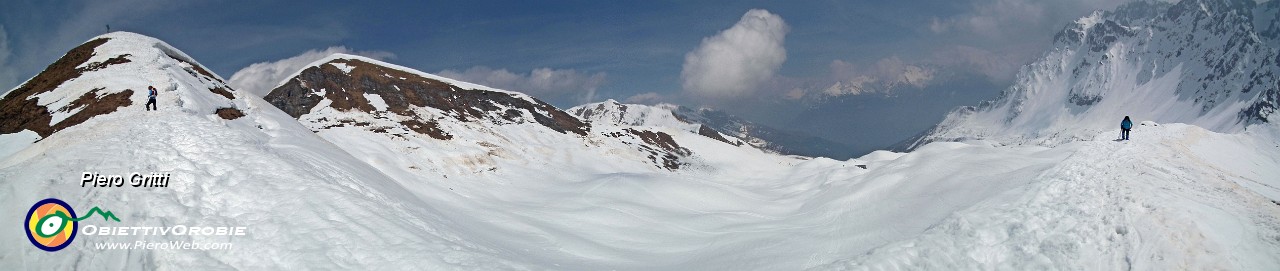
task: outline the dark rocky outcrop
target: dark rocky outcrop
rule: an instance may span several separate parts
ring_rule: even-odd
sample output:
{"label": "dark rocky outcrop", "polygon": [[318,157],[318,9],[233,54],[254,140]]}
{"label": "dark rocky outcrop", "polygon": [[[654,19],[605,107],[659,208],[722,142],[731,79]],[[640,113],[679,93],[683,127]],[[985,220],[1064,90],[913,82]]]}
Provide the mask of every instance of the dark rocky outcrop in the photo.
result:
{"label": "dark rocky outcrop", "polygon": [[732,145],[739,146],[742,144],[739,142],[732,142],[724,137],[718,132],[711,128],[706,125],[699,125],[698,134],[703,136],[717,140]]}
{"label": "dark rocky outcrop", "polygon": [[628,137],[638,138],[644,143],[637,146],[641,151],[648,153],[647,157],[658,167],[673,171],[678,169],[687,164],[679,160],[683,157],[687,157],[693,153],[689,150],[681,146],[668,133],[647,130],[627,128],[623,130],[625,132],[616,132],[606,133],[605,136],[617,138]]}

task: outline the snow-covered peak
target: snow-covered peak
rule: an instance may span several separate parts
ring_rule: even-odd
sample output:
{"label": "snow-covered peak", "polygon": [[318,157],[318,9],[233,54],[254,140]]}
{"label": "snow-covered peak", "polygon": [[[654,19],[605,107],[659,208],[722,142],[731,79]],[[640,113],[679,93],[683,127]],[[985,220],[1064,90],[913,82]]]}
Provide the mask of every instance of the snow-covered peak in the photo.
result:
{"label": "snow-covered peak", "polygon": [[690,109],[677,105],[665,103],[654,105],[628,104],[622,104],[612,99],[602,102],[585,104],[570,108],[567,112],[589,123],[600,126],[635,127],[658,127],[678,130],[697,134],[736,146],[748,145],[764,149],[770,149],[770,143],[764,140],[753,138],[747,130],[736,129],[726,126],[716,126]]}
{"label": "snow-covered peak", "polygon": [[986,139],[1008,144],[1030,144],[1053,145],[1087,139],[1098,131],[1114,128],[1125,115],[1138,120],[1188,123],[1219,132],[1237,132],[1250,125],[1272,121],[1280,101],[1280,88],[1274,83],[1280,80],[1280,44],[1264,38],[1267,30],[1279,23],[1275,16],[1260,16],[1274,10],[1275,4],[1256,5],[1251,1],[1216,1],[1186,0],[1175,4],[1155,2],[1131,2],[1111,11],[1092,14],[1069,25],[1056,37],[1054,47],[1039,60],[1022,68],[1013,84],[997,99],[976,108],[964,108],[954,111],[934,129],[914,143],[976,139]]}
{"label": "snow-covered peak", "polygon": [[565,111],[593,124],[602,125],[645,126],[670,127],[688,131],[697,131],[699,124],[682,120],[673,113],[673,108],[665,107],[634,104],[623,104],[611,99],[603,102],[586,104],[573,107]]}
{"label": "snow-covered peak", "polygon": [[162,111],[209,115],[220,111],[228,117],[244,114],[239,110],[247,104],[238,99],[235,90],[228,87],[221,77],[213,73],[186,54],[162,41],[151,37],[129,32],[114,32],[96,37],[74,48],[39,74],[6,94],[0,105],[5,109],[0,127],[0,134],[30,130],[44,137],[95,117],[120,111],[143,111],[148,99],[148,87],[155,87],[158,91],[156,108]]}
{"label": "snow-covered peak", "polygon": [[[443,140],[452,139],[449,129],[476,130],[481,126],[536,123],[556,132],[585,135],[589,127],[577,119],[551,105],[522,93],[501,90],[451,79],[364,57],[346,54],[335,54],[314,62],[283,82],[264,98],[287,113],[318,129],[347,125],[376,123],[369,129],[385,131],[387,127],[402,128]],[[448,127],[448,123],[475,127]]]}
{"label": "snow-covered peak", "polygon": [[[336,66],[351,60],[367,63],[386,68],[404,72],[419,76],[433,80],[444,82],[462,89],[473,90],[482,90],[506,93],[528,98],[533,98],[523,93],[495,88],[482,85],[441,76],[411,68],[371,58],[362,56],[343,53],[335,53],[307,65],[282,81],[273,89],[278,88],[297,76],[309,68],[322,66],[327,64]],[[349,73],[352,70],[345,68],[340,68]]]}
{"label": "snow-covered peak", "polygon": [[1079,26],[1082,29],[1087,29],[1091,28],[1095,25],[1102,20],[1102,11],[1095,11],[1090,14],[1086,16],[1080,18],[1075,21],[1075,24]]}
{"label": "snow-covered peak", "polygon": [[226,81],[222,77],[209,71],[209,69],[196,61],[190,56],[161,40],[153,37],[131,32],[119,31],[98,36],[90,40],[103,39],[109,40],[96,49],[97,54],[87,62],[98,62],[115,55],[132,54],[142,59],[160,59],[167,57],[177,61],[186,63],[204,75],[222,81]]}
{"label": "snow-covered peak", "polygon": [[[446,157],[480,155],[487,157],[504,153],[506,158],[524,161],[526,157],[538,157],[549,154],[535,147],[555,142],[560,145],[593,145],[624,156],[627,161],[641,161],[664,170],[677,170],[689,163],[683,160],[693,154],[671,135],[691,131],[666,127],[627,127],[613,126],[597,129],[560,109],[527,95],[454,80],[359,56],[336,54],[313,63],[264,97],[267,101],[295,118],[310,129],[343,145],[352,144],[374,138],[399,147],[426,150],[451,150],[437,155]],[[452,170],[454,165],[441,165]],[[420,170],[426,166],[413,166]]]}
{"label": "snow-covered peak", "polygon": [[728,113],[711,108],[693,108],[665,103],[655,105],[623,104],[613,100],[608,100],[603,102],[585,104],[571,108],[565,111],[597,126],[646,127],[666,127],[698,134],[734,145],[747,145],[779,154],[847,159],[853,154],[852,148],[843,144],[793,131],[787,131],[751,122]]}
{"label": "snow-covered peak", "polygon": [[[450,255],[448,260],[476,263],[472,268],[509,269],[500,258],[486,255],[475,247],[448,247],[456,237],[438,232],[448,225],[429,207],[413,204],[420,200],[383,173],[320,137],[256,96],[237,93],[193,59],[161,41],[138,34],[118,32],[97,37],[74,48],[42,72],[0,99],[0,177],[0,204],[7,206],[28,205],[45,198],[59,198],[81,209],[96,204],[120,219],[99,225],[113,227],[170,227],[174,226],[245,227],[247,234],[216,242],[236,242],[234,250],[175,249],[95,250],[93,244],[136,241],[126,236],[81,236],[65,250],[52,254],[26,245],[26,238],[13,233],[0,238],[0,262],[13,269],[74,269],[82,267],[117,270],[147,268],[170,269],[196,269],[200,267],[293,269],[314,266],[372,266],[393,262],[430,270],[444,260],[423,258],[419,255]],[[82,187],[78,181],[81,171],[129,179],[132,174],[154,173],[170,177],[163,187]],[[203,242],[188,235],[146,234],[148,242]],[[158,88],[156,111],[145,111],[148,85]],[[378,251],[379,257],[332,257],[351,251]],[[11,208],[0,212],[6,222],[27,218]],[[408,247],[368,241],[391,235]],[[281,245],[319,236],[323,245]],[[162,259],[143,263],[128,259]]]}

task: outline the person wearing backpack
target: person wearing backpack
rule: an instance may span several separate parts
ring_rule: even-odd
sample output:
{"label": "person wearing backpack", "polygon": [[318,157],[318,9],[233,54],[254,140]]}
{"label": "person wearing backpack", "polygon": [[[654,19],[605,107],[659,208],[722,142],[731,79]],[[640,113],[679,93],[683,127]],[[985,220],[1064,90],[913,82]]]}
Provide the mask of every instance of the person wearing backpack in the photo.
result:
{"label": "person wearing backpack", "polygon": [[1132,123],[1129,117],[1130,116],[1125,116],[1121,123],[1122,134],[1122,140],[1129,140],[1129,134],[1132,127]]}
{"label": "person wearing backpack", "polygon": [[148,101],[146,104],[147,111],[156,110],[158,110],[156,103],[156,98],[158,93],[155,87],[153,86],[149,86],[148,89],[149,89],[148,96]]}

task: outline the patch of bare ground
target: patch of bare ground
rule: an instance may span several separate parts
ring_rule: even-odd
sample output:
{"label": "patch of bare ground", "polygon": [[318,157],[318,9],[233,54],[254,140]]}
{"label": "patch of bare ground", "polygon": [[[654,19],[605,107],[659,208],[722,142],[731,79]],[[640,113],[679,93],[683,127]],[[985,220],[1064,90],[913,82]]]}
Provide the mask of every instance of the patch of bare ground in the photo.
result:
{"label": "patch of bare ground", "polygon": [[134,91],[127,89],[121,92],[100,96],[96,93],[104,88],[98,88],[84,94],[65,107],[59,110],[64,111],[69,111],[75,108],[84,108],[62,121],[52,127],[54,132],[82,123],[95,116],[111,113],[115,111],[119,108],[128,106],[132,104],[131,97]]}
{"label": "patch of bare ground", "polygon": [[225,97],[228,99],[234,100],[234,95],[225,88],[223,87],[215,87],[210,89],[211,92]]}
{"label": "patch of bare ground", "polygon": [[233,120],[245,116],[245,114],[240,110],[235,108],[227,107],[222,108],[218,108],[215,112],[218,116],[224,119],[229,120]]}
{"label": "patch of bare ground", "polygon": [[439,128],[438,122],[432,121],[428,121],[424,122],[416,119],[401,121],[400,124],[413,131],[422,134],[427,135],[433,138],[441,140],[449,140],[453,138],[453,136]]}
{"label": "patch of bare ground", "polygon": [[100,88],[91,90],[57,111],[67,112],[77,108],[84,108],[55,125],[51,123],[51,110],[38,104],[38,100],[31,97],[55,89],[63,83],[79,77],[85,72],[99,70],[111,65],[129,63],[129,54],[117,56],[101,62],[91,63],[82,68],[77,68],[94,56],[96,48],[110,40],[106,38],[99,38],[75,47],[40,73],[22,85],[8,93],[0,102],[0,135],[28,130],[34,131],[42,137],[46,137],[55,132],[83,122],[95,116],[113,112],[120,107],[131,105],[130,97],[134,91],[128,90],[99,97],[98,92],[105,89]]}

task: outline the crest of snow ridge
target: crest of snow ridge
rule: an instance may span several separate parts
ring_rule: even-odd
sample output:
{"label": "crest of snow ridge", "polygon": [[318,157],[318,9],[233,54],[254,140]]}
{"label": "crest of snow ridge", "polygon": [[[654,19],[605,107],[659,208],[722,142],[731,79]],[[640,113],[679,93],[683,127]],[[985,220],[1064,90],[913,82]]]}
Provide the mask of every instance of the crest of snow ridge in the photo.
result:
{"label": "crest of snow ridge", "polygon": [[724,134],[710,127],[705,123],[696,121],[676,113],[681,107],[669,104],[662,104],[654,106],[633,104],[623,104],[611,99],[604,102],[586,104],[567,109],[569,113],[593,124],[602,125],[667,127],[694,133],[732,145],[740,146],[746,143],[741,140]]}
{"label": "crest of snow ridge", "polygon": [[423,108],[434,109],[445,117],[463,122],[488,122],[496,124],[525,123],[536,123],[558,132],[586,135],[589,126],[551,105],[524,94],[499,90],[437,76],[363,57],[341,54],[336,54],[312,64],[274,89],[264,99],[296,118],[311,113],[319,106],[325,106],[343,112],[387,112],[393,114],[399,123],[416,132],[443,140],[451,139],[452,135],[439,128],[440,116],[424,115],[414,109]]}
{"label": "crest of snow ridge", "polygon": [[[233,91],[218,77],[183,53],[157,39],[133,33],[115,32],[96,37],[72,49],[40,73],[9,92],[0,101],[0,135],[30,130],[44,137],[66,128],[79,124],[95,116],[112,113],[122,108],[145,102],[148,84],[163,88],[169,84],[169,90],[177,89],[178,81],[199,82],[199,87],[208,89],[208,96],[216,95],[227,100],[235,99]],[[183,72],[195,80],[163,80],[142,74],[166,74],[170,76],[182,76]],[[218,114],[243,116],[238,110],[228,111],[224,108],[219,108]],[[176,74],[166,70],[183,70]],[[206,100],[218,100],[207,96]]]}

